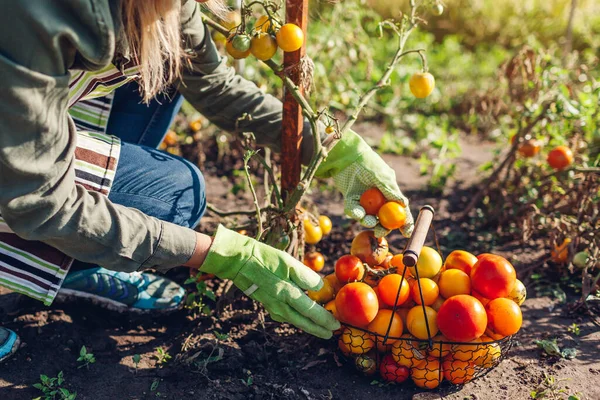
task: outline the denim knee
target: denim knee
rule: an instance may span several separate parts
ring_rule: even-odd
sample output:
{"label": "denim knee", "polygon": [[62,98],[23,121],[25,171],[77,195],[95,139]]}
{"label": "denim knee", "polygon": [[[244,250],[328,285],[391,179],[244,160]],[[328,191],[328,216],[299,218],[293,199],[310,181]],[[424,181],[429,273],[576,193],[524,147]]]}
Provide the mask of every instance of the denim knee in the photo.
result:
{"label": "denim knee", "polygon": [[183,219],[183,225],[191,228],[195,228],[204,214],[206,209],[206,191],[205,181],[202,173],[196,165],[184,159],[181,159],[181,171],[168,171],[173,174],[176,191],[179,195],[178,208],[180,214]]}

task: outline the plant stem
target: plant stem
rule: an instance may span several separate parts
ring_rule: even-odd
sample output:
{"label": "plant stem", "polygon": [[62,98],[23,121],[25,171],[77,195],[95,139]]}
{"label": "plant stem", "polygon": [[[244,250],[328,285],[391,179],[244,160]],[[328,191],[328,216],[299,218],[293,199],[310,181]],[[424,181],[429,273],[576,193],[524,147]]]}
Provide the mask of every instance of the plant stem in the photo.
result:
{"label": "plant stem", "polygon": [[253,201],[256,211],[256,215],[258,227],[257,235],[255,236],[256,240],[260,240],[262,236],[263,232],[263,228],[261,210],[258,199],[251,177],[248,164],[249,159],[253,155],[251,151],[249,154],[244,157],[244,169],[245,173],[253,199]]}

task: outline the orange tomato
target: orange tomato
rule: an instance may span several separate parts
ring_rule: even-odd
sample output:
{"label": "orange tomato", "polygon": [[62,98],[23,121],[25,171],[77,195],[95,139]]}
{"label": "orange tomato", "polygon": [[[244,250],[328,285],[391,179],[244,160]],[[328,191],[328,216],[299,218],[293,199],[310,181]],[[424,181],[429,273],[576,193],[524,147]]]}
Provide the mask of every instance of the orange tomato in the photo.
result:
{"label": "orange tomato", "polygon": [[518,152],[523,156],[527,158],[529,158],[533,157],[538,154],[541,149],[541,145],[540,142],[534,139],[528,139],[523,142],[519,147]]}
{"label": "orange tomato", "polygon": [[410,293],[409,283],[398,274],[390,274],[383,277],[380,281],[377,290],[382,301],[389,306],[399,306],[406,302]]}
{"label": "orange tomato", "polygon": [[252,38],[250,52],[258,59],[264,61],[271,59],[275,54],[277,50],[277,42],[275,38],[271,35],[263,32],[259,32]]}
{"label": "orange tomato", "polygon": [[[403,332],[403,324],[401,316],[391,310],[383,309],[378,312],[374,320],[368,325],[367,330],[377,335],[375,338],[376,339],[377,349],[380,351],[385,351],[389,349],[389,346],[396,342],[398,340],[393,338],[399,338]],[[384,340],[387,335],[388,339],[384,341]]]}
{"label": "orange tomato", "polygon": [[485,331],[488,320],[485,309],[481,303],[473,297],[468,295],[456,295],[446,300],[437,314],[437,322],[440,330],[449,340],[457,342],[469,342],[481,336]]}
{"label": "orange tomato", "polygon": [[372,335],[368,333],[358,329],[350,327],[345,327],[339,339],[338,344],[341,350],[344,352],[355,354],[363,354],[368,352],[376,345]]}
{"label": "orange tomato", "polygon": [[443,360],[442,366],[444,377],[453,384],[464,384],[472,380],[474,376],[476,371],[475,366],[472,362],[450,359]]}
{"label": "orange tomato", "polygon": [[409,87],[412,94],[417,98],[425,98],[431,94],[435,86],[435,80],[432,74],[425,72],[420,72],[412,75],[409,81]]}
{"label": "orange tomato", "polygon": [[291,23],[287,23],[282,26],[277,32],[276,37],[277,45],[285,52],[293,52],[301,48],[304,42],[304,34],[301,28],[296,25]]}
{"label": "orange tomato", "polygon": [[351,249],[351,254],[357,257],[362,261],[366,263],[370,266],[375,266],[381,264],[386,258],[389,252],[389,248],[387,240],[384,237],[380,238],[376,238],[373,231],[362,231],[352,240]]}
{"label": "orange tomato", "polygon": [[558,264],[563,264],[567,262],[569,254],[569,246],[572,241],[570,238],[565,238],[560,246],[555,246],[555,249],[551,253],[551,260]]}
{"label": "orange tomato", "polygon": [[453,250],[448,256],[445,261],[444,266],[448,269],[457,269],[462,271],[469,275],[472,267],[478,260],[476,256],[466,251],[462,250]]}
{"label": "orange tomato", "polygon": [[250,49],[245,51],[240,51],[234,48],[232,42],[232,38],[228,39],[225,47],[227,52],[232,58],[237,59],[242,59],[247,58],[250,54],[251,53]]}
{"label": "orange tomato", "polygon": [[472,269],[470,273],[472,288],[487,298],[494,299],[500,297],[507,297],[513,288],[516,280],[516,273],[514,268],[508,260],[500,256],[491,254],[486,254],[479,259]]}
{"label": "orange tomato", "polygon": [[[412,308],[407,315],[407,328],[412,335],[419,339],[427,339],[430,337],[434,337],[439,331],[436,319],[438,313],[430,307],[425,306],[425,314],[423,311],[423,306],[419,305]],[[427,327],[429,327],[429,331],[428,333]]]}
{"label": "orange tomato", "polygon": [[480,349],[481,338],[477,338],[464,344],[454,345],[451,348],[451,358],[457,360],[470,362],[476,358],[476,354]]}
{"label": "orange tomato", "polygon": [[345,283],[362,280],[364,275],[365,271],[364,266],[362,262],[358,257],[351,255],[344,255],[337,260],[334,268],[336,277],[340,282]]}
{"label": "orange tomato", "polygon": [[471,283],[469,275],[458,269],[450,269],[441,273],[438,284],[440,294],[445,298],[449,298],[455,295],[461,294],[465,294],[469,295],[471,292]]}
{"label": "orange tomato", "polygon": [[332,228],[332,222],[330,218],[324,215],[320,215],[322,216],[319,216],[319,225],[324,235],[328,235],[331,232]]}
{"label": "orange tomato", "polygon": [[522,324],[522,314],[519,306],[515,302],[510,299],[504,298],[498,298],[490,301],[485,307],[489,323],[491,329],[498,334],[505,336],[513,335],[518,332]]}
{"label": "orange tomato", "polygon": [[377,297],[373,289],[365,283],[359,282],[354,282],[346,285],[340,289],[335,299],[336,306],[341,321],[357,327],[365,327],[376,317],[379,307]]}
{"label": "orange tomato", "polygon": [[440,383],[443,378],[442,367],[438,359],[427,357],[427,358],[411,368],[411,377],[413,381],[418,387],[432,389],[436,388]]}
{"label": "orange tomato", "polygon": [[395,362],[406,367],[410,368],[424,360],[426,356],[425,353],[414,346],[413,341],[410,340],[411,336],[407,334],[402,335],[402,339],[398,340],[392,346],[391,353],[393,357]]}
{"label": "orange tomato", "polygon": [[306,254],[303,261],[306,266],[307,266],[314,271],[317,272],[321,271],[323,269],[325,261],[323,255],[319,252],[314,251],[316,252],[311,252]]}
{"label": "orange tomato", "polygon": [[339,317],[336,306],[335,305],[335,300],[330,300],[327,304],[323,305],[326,310],[331,312],[335,318],[339,320]]}
{"label": "orange tomato", "polygon": [[547,159],[548,164],[554,169],[560,170],[565,168],[570,165],[573,161],[573,154],[570,148],[563,146],[557,146],[549,152]]}
{"label": "orange tomato", "polygon": [[367,190],[361,195],[360,200],[360,205],[364,208],[367,215],[376,215],[381,207],[386,203],[386,199],[379,189],[375,188],[372,188]]}
{"label": "orange tomato", "polygon": [[384,204],[379,210],[377,214],[380,224],[385,228],[391,230],[400,228],[405,225],[406,217],[406,212],[404,207],[400,203],[391,201]]}
{"label": "orange tomato", "polygon": [[[389,262],[390,267],[396,268],[398,274],[401,275],[404,273],[404,278],[408,278],[413,276],[409,268],[406,267],[403,263],[403,254],[398,254],[393,256],[391,260]],[[403,271],[406,270],[406,272]]]}
{"label": "orange tomato", "polygon": [[421,293],[425,305],[428,306],[432,305],[437,299],[439,295],[439,289],[437,284],[432,280],[428,278],[421,278],[421,279],[412,281],[410,286],[411,292],[411,296],[413,300],[418,305],[424,304],[421,301]]}

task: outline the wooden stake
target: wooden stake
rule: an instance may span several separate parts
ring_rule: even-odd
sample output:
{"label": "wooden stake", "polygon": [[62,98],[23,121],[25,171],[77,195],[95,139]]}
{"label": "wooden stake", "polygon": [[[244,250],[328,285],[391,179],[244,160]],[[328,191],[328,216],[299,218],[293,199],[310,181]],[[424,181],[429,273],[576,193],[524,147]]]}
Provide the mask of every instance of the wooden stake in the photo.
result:
{"label": "wooden stake", "polygon": [[[301,149],[303,122],[302,110],[300,106],[291,94],[286,89],[284,96],[282,130],[282,194],[285,199],[296,187],[300,181],[301,167]],[[288,68],[297,65],[305,54],[305,46],[307,38],[307,30],[308,0],[286,0],[286,23],[293,23],[301,27],[304,34],[305,42],[301,49],[295,52],[285,53],[284,58],[284,68]],[[300,79],[300,71],[292,69],[289,73],[289,77],[295,84],[299,86],[301,93],[304,94],[304,89],[301,84]]]}

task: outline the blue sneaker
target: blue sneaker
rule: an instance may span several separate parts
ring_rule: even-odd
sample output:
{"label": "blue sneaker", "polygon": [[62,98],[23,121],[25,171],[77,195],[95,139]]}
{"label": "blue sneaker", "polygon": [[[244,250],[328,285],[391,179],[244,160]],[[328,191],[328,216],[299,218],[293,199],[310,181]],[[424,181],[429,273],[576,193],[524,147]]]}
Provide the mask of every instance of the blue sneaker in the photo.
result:
{"label": "blue sneaker", "polygon": [[167,278],[148,273],[142,273],[138,272],[130,273],[112,271],[104,268],[93,268],[74,272],[68,274],[58,294],[57,299],[62,300],[82,298],[108,309],[121,312],[148,313],[166,313],[181,309],[186,292],[181,286]]}
{"label": "blue sneaker", "polygon": [[20,340],[16,333],[6,328],[0,327],[0,363],[7,359],[16,352],[20,344]]}

